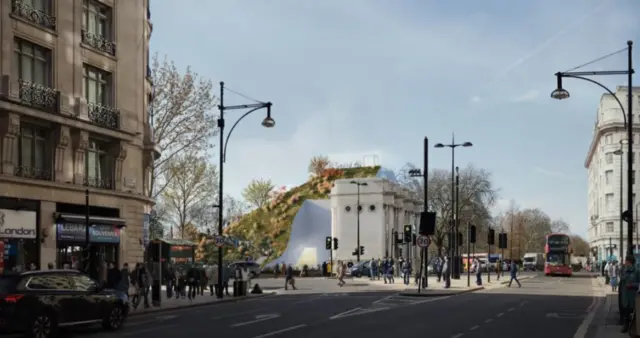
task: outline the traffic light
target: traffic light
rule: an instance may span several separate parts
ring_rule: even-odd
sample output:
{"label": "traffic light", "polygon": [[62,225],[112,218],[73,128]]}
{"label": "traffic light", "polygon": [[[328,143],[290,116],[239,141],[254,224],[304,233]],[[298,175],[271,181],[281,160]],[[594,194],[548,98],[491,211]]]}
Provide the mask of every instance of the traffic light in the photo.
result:
{"label": "traffic light", "polygon": [[500,233],[499,236],[499,248],[502,249],[506,249],[507,247],[507,234],[505,233]]}
{"label": "traffic light", "polygon": [[427,235],[427,236],[436,234],[435,233],[436,217],[436,212],[422,212],[420,216],[419,234],[422,235]]}
{"label": "traffic light", "polygon": [[476,226],[474,225],[470,225],[469,230],[469,235],[468,233],[469,238],[469,242],[472,243],[476,243]]}
{"label": "traffic light", "polygon": [[489,229],[487,241],[488,245],[495,245],[495,230],[493,229]]}
{"label": "traffic light", "polygon": [[334,250],[337,250],[338,248],[338,238],[333,238],[333,246]]}
{"label": "traffic light", "polygon": [[331,250],[332,246],[332,238],[329,236],[327,236],[326,239],[326,248],[327,250]]}
{"label": "traffic light", "polygon": [[396,231],[394,231],[393,234],[394,234],[395,244],[401,244],[402,242],[402,241],[399,236],[399,233]]}
{"label": "traffic light", "polygon": [[417,243],[417,236],[416,234],[412,234],[412,244],[414,247]]}
{"label": "traffic light", "polygon": [[365,252],[364,247],[365,246],[361,246],[359,247],[360,255],[364,255]]}
{"label": "traffic light", "polygon": [[410,243],[412,238],[412,226],[410,225],[405,225],[404,228],[404,236],[403,238],[405,243]]}
{"label": "traffic light", "polygon": [[458,246],[462,246],[463,244],[463,236],[462,232],[458,232],[457,238]]}

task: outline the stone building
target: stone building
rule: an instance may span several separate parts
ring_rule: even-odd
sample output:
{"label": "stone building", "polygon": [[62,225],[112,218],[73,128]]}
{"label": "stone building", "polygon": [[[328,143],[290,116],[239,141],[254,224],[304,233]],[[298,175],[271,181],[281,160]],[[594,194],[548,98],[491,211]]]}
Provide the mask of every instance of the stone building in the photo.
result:
{"label": "stone building", "polygon": [[[0,2],[2,46],[0,54],[0,249],[0,271],[23,267],[33,263],[42,267],[50,263],[58,266],[79,264],[87,256],[81,251],[88,239],[91,243],[92,254],[107,261],[133,263],[142,261],[144,242],[149,239],[144,227],[154,201],[148,197],[150,171],[154,159],[160,155],[154,142],[147,110],[153,92],[149,64],[149,43],[152,27],[147,0],[44,0],[36,1],[14,0]],[[90,225],[87,232],[86,217]]]}

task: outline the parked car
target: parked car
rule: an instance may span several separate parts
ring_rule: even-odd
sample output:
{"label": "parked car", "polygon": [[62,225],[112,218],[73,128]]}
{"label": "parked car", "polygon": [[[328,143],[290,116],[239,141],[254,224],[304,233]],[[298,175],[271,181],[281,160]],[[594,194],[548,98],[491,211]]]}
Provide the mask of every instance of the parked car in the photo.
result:
{"label": "parked car", "polygon": [[355,277],[370,276],[370,270],[369,263],[367,260],[366,262],[362,262],[354,264],[351,268],[348,269],[347,274],[352,276]]}
{"label": "parked car", "polygon": [[29,337],[40,338],[48,338],[54,336],[57,332],[59,327],[70,327],[101,323],[104,329],[111,330],[117,330],[122,327],[128,314],[129,305],[127,295],[120,295],[116,290],[103,288],[94,280],[88,276],[76,270],[46,270],[0,275],[0,332],[7,333],[22,333]]}
{"label": "parked car", "polygon": [[236,266],[238,266],[242,269],[246,269],[247,270],[250,277],[251,279],[256,278],[260,276],[261,270],[260,265],[257,263],[250,261],[239,261],[229,264],[228,267],[231,272],[235,271]]}

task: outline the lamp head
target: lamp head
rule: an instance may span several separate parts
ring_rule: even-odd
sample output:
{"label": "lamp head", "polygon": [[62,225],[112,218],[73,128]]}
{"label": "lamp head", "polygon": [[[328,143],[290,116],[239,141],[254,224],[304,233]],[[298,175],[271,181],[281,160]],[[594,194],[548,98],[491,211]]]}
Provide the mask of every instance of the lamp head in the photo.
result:
{"label": "lamp head", "polygon": [[615,151],[612,153],[615,155],[623,155],[623,151],[619,149]]}
{"label": "lamp head", "polygon": [[438,143],[434,145],[434,148],[443,148],[445,147],[444,144],[440,143]]}
{"label": "lamp head", "polygon": [[461,145],[464,147],[471,147],[474,145],[470,142],[465,142]]}
{"label": "lamp head", "polygon": [[266,127],[267,128],[271,128],[275,126],[275,121],[271,116],[271,108],[272,104],[271,102],[267,102],[266,105],[267,111],[267,115],[262,122],[262,126]]}
{"label": "lamp head", "polygon": [[557,78],[557,88],[553,91],[552,92],[550,96],[554,99],[560,100],[569,98],[570,96],[569,92],[562,87],[562,73],[559,72],[555,74]]}
{"label": "lamp head", "polygon": [[620,143],[621,145],[625,145],[629,143],[627,138],[626,137],[622,139],[621,138]]}

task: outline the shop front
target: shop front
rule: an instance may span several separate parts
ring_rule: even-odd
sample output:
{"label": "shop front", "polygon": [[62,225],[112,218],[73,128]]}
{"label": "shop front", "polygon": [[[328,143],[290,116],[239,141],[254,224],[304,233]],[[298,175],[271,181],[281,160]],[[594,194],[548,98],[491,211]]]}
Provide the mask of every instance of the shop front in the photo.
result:
{"label": "shop front", "polygon": [[33,211],[0,209],[0,273],[15,271],[21,271],[38,268],[39,260],[39,252],[37,224],[37,212]]}
{"label": "shop front", "polygon": [[[86,244],[86,228],[85,224],[71,223],[57,223],[57,260],[58,268],[69,268],[78,269],[82,268],[84,259],[86,260],[86,251],[83,250]],[[100,261],[118,263],[118,257],[120,249],[120,227],[116,225],[98,224],[89,226],[89,241],[93,252],[92,255],[96,255]]]}

